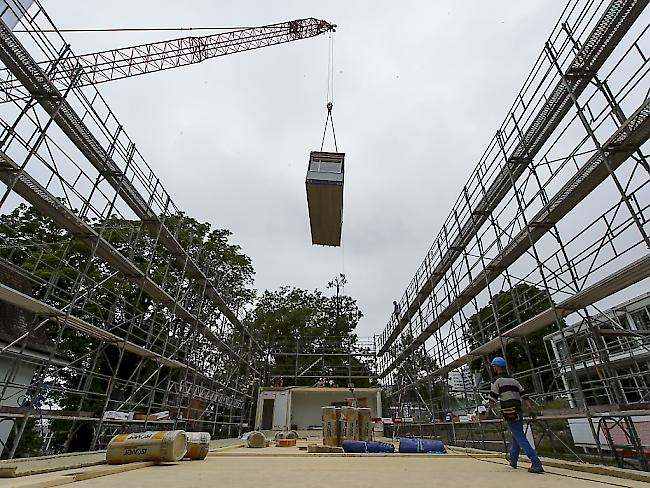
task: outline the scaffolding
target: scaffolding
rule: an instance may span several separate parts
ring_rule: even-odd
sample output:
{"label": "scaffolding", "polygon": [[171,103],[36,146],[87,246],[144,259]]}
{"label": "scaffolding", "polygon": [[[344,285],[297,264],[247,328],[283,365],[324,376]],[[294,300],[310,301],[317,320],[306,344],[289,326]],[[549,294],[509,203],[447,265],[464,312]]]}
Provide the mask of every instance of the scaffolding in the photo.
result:
{"label": "scaffolding", "polygon": [[[625,406],[624,397],[596,395],[593,386],[577,381],[576,358],[571,353],[554,360],[545,353],[543,336],[554,332],[567,351],[578,335],[565,334],[566,320],[586,320],[612,305],[617,293],[633,293],[650,274],[650,168],[647,157],[647,142],[650,131],[650,15],[646,1],[592,1],[569,0],[505,118],[488,145],[378,339],[378,370],[392,404],[401,403],[405,389],[427,388],[439,395],[428,403],[437,418],[445,418],[448,373],[468,367],[479,375],[470,397],[479,400],[489,387],[489,356],[499,354],[509,359],[511,371],[542,405],[572,399],[572,413],[587,417],[600,459],[614,454],[621,465],[630,461],[617,454],[631,449],[634,466],[648,469],[647,454],[650,439],[641,439],[635,430],[634,417],[620,412]],[[629,435],[624,447],[601,441],[597,412],[610,412]],[[606,384],[620,382],[603,341],[593,359]],[[427,354],[434,365],[404,383],[403,372],[415,354]],[[632,354],[634,373],[648,380],[650,368],[646,355]],[[470,437],[477,447],[486,446],[485,423],[479,420]],[[643,327],[626,331],[644,348],[649,347]],[[650,403],[644,398],[636,415],[650,412]],[[574,381],[561,383],[558,367]],[[598,341],[594,326],[589,336]]]}
{"label": "scaffolding", "polygon": [[[4,215],[0,237],[0,311],[12,334],[0,334],[0,378],[0,434],[9,424],[15,440],[3,448],[12,458],[26,426],[35,421],[45,440],[56,424],[65,426],[63,451],[71,450],[83,432],[91,448],[101,448],[116,431],[183,428],[231,437],[252,422],[257,387],[266,380],[348,383],[382,380],[391,412],[419,412],[419,432],[446,433],[455,443],[489,448],[503,442],[499,421],[478,418],[460,425],[450,421],[433,422],[459,403],[450,401],[448,374],[463,368],[477,372],[470,391],[464,392],[465,405],[477,409],[490,380],[486,361],[492,353],[503,354],[516,368],[512,370],[547,412],[537,428],[538,439],[552,439],[581,461],[585,456],[560,432],[571,418],[587,419],[598,458],[647,469],[647,441],[638,431],[634,418],[650,413],[649,400],[640,394],[634,411],[623,411],[630,399],[630,379],[650,385],[650,363],[647,358],[649,325],[627,326],[615,317],[602,327],[602,318],[618,292],[628,293],[650,276],[648,137],[650,133],[650,40],[648,0],[569,0],[502,124],[493,136],[381,335],[371,341],[347,337],[260,340],[241,321],[246,294],[232,288],[237,268],[224,262],[173,201],[97,88],[87,82],[85,71],[38,1],[29,12],[16,12],[23,32],[20,39],[0,21],[0,61],[4,65],[0,125],[0,178],[7,187],[0,198],[0,212]],[[18,228],[19,218],[30,218],[48,228]],[[614,366],[613,355],[627,354],[626,372]],[[606,337],[625,338],[616,350]],[[580,321],[578,329],[565,326],[567,320]],[[559,348],[576,354],[554,354]]]}
{"label": "scaffolding", "polygon": [[[24,32],[19,40],[4,22],[0,22],[0,60],[5,67],[0,124],[0,179],[7,186],[0,198],[0,211],[4,214],[0,246],[0,297],[15,334],[0,338],[0,361],[4,361],[0,381],[0,430],[8,424],[15,434],[12,445],[2,446],[12,458],[28,421],[36,419],[42,431],[63,420],[67,432],[63,450],[68,451],[82,432],[89,436],[90,449],[103,447],[115,431],[180,428],[210,431],[214,436],[238,434],[252,420],[255,390],[263,371],[255,360],[263,349],[241,320],[244,296],[232,287],[236,266],[225,263],[175,204],[100,92],[85,81],[84,71],[39,1],[28,12],[15,11]],[[37,233],[13,227],[17,213],[42,217],[54,242],[44,242]],[[110,413],[117,411],[133,412],[126,420]],[[19,2],[8,2],[7,9],[21,9]]]}
{"label": "scaffolding", "polygon": [[360,338],[355,335],[337,337],[333,336],[323,337],[302,337],[298,339],[289,337],[278,337],[265,341],[268,352],[268,376],[273,383],[285,386],[312,386],[316,385],[338,387],[368,387],[377,385],[376,360],[376,346],[374,338]]}

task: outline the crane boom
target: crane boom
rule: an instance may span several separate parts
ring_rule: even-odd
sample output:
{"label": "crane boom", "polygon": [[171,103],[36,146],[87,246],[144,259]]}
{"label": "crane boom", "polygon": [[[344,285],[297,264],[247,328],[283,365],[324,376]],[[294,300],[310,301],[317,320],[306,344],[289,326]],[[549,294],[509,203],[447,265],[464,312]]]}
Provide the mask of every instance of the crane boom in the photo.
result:
{"label": "crane boom", "polygon": [[[103,51],[65,58],[57,64],[56,72],[52,74],[52,81],[67,83],[67,80],[76,79],[76,86],[86,86],[198,63],[211,58],[247,51],[317,36],[327,32],[333,32],[337,26],[324,21],[312,18],[307,18],[280,23],[197,37],[193,36]],[[20,87],[19,81],[14,78],[5,78],[0,85],[2,92],[0,103],[16,99],[14,91]]]}

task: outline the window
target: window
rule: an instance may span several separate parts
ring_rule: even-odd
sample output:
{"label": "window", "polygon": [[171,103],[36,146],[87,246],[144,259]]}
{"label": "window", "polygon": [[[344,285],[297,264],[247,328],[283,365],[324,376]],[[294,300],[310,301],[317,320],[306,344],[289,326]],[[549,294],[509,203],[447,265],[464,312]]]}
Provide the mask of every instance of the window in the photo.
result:
{"label": "window", "polygon": [[309,170],[324,173],[332,173],[339,174],[341,173],[342,163],[317,159],[310,160]]}
{"label": "window", "polygon": [[624,329],[630,330],[630,325],[626,315],[617,315],[617,319],[620,326],[621,327]]}
{"label": "window", "polygon": [[610,354],[616,352],[620,352],[622,349],[622,344],[619,336],[603,336],[603,340]]}
{"label": "window", "polygon": [[338,162],[333,162],[321,161],[320,164],[320,170],[321,172],[330,173],[340,173],[341,171],[341,164]]}
{"label": "window", "polygon": [[647,306],[643,308],[631,313],[631,315],[638,330],[650,330],[650,315]]}

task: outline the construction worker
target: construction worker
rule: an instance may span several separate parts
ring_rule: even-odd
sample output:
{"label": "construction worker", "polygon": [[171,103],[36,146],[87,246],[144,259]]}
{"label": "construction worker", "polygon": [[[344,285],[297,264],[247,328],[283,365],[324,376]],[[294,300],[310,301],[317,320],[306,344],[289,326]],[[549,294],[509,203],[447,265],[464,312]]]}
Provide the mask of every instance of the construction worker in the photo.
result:
{"label": "construction worker", "polygon": [[535,450],[530,444],[524,432],[523,425],[522,399],[528,410],[532,410],[531,400],[525,395],[522,385],[515,379],[506,374],[506,360],[501,357],[495,357],[491,362],[491,366],[495,374],[489,396],[489,408],[491,409],[495,402],[499,401],[502,415],[508,426],[512,436],[511,446],[507,458],[511,467],[516,469],[520,450],[522,448],[532,464],[528,471],[539,474],[544,473],[541,461]]}

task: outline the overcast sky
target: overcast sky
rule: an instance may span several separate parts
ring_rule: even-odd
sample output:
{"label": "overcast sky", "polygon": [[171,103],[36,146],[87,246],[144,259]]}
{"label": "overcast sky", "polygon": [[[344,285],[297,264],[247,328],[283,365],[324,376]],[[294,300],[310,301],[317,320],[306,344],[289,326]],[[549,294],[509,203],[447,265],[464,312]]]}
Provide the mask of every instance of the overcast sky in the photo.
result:
{"label": "overcast sky", "polygon": [[[100,1],[45,0],[45,6],[59,28],[108,27],[150,27],[260,25],[313,16],[339,25],[335,38],[334,118],[340,150],[346,153],[343,247],[329,248],[311,245],[304,181],[309,152],[318,149],[325,119],[328,37],[323,36],[211,60],[195,65],[106,84],[100,87],[126,129],[180,208],[195,218],[232,231],[234,241],[252,258],[259,291],[289,285],[310,289],[321,288],[340,271],[347,275],[346,293],[357,299],[364,314],[358,333],[365,336],[381,332],[392,310],[392,301],[399,298],[428,249],[464,183],[508,109],[566,2],[558,0],[388,1],[310,0],[206,1],[124,0]],[[65,34],[76,54],[183,36],[180,32],[140,34]]]}

